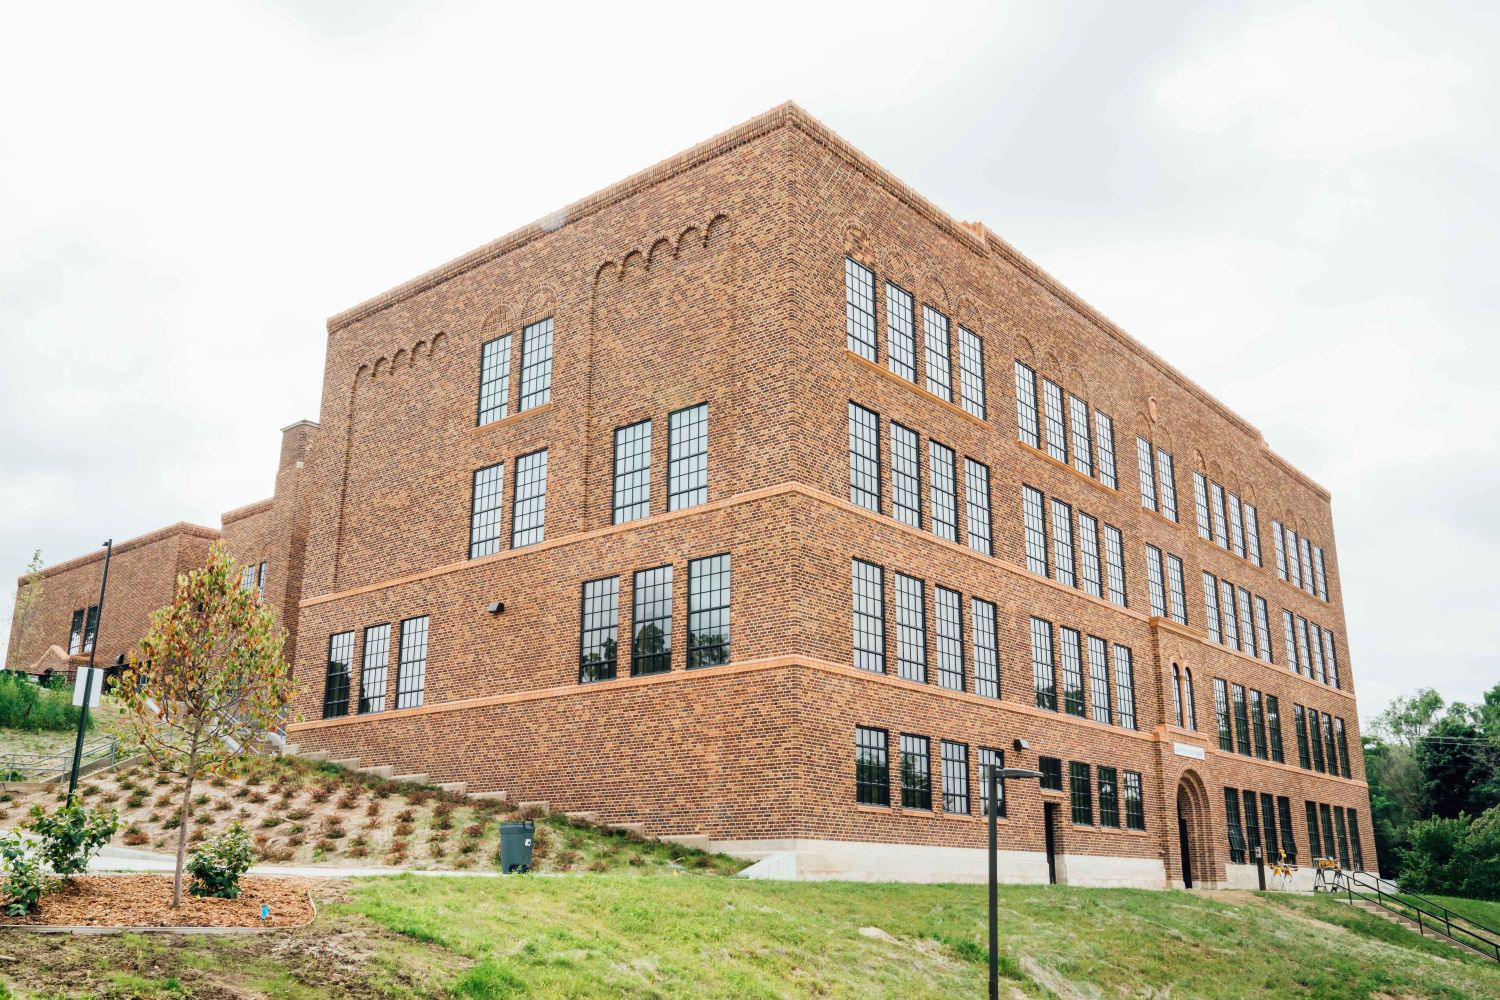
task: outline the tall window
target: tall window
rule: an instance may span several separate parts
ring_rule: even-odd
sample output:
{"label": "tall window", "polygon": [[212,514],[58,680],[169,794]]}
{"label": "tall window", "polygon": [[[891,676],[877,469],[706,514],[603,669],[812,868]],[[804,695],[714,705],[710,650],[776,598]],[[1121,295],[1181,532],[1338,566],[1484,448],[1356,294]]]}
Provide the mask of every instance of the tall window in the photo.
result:
{"label": "tall window", "polygon": [[1132,654],[1129,648],[1115,643],[1114,648],[1116,690],[1117,694],[1119,724],[1125,729],[1137,729],[1134,692]]}
{"label": "tall window", "polygon": [[931,809],[930,754],[928,737],[901,733],[901,779],[903,808]]}
{"label": "tall window", "polygon": [[1043,494],[1034,488],[1023,485],[1023,515],[1027,569],[1031,572],[1044,576],[1048,575],[1047,547],[1045,525],[1045,515]]}
{"label": "tall window", "polygon": [[1263,597],[1256,596],[1254,600],[1255,606],[1255,623],[1257,654],[1259,658],[1268,663],[1274,662],[1273,657],[1268,619],[1267,603]]}
{"label": "tall window", "polygon": [[1298,750],[1299,766],[1305,769],[1311,769],[1311,762],[1308,742],[1305,712],[1304,708],[1299,704],[1294,704],[1294,727],[1296,734]]}
{"label": "tall window", "polygon": [[1305,812],[1311,857],[1315,859],[1323,855],[1323,847],[1319,833],[1317,809],[1316,803],[1310,802],[1305,802]]}
{"label": "tall window", "polygon": [[890,371],[914,383],[916,379],[916,350],[914,316],[914,302],[912,296],[897,286],[886,282],[887,362]]}
{"label": "tall window", "polygon": [[1191,669],[1184,669],[1184,687],[1185,715],[1187,728],[1194,731],[1198,729],[1196,719],[1196,700],[1195,689]]}
{"label": "tall window", "polygon": [[879,415],[850,401],[849,406],[849,462],[850,500],[857,505],[878,513],[881,509],[881,482],[879,436]]}
{"label": "tall window", "polygon": [[1183,562],[1179,557],[1168,553],[1166,557],[1169,594],[1169,614],[1172,619],[1180,624],[1187,625]]}
{"label": "tall window", "polygon": [[1298,656],[1295,635],[1293,614],[1288,610],[1283,608],[1284,644],[1290,669],[1300,675],[1303,671]]}
{"label": "tall window", "polygon": [[727,553],[690,561],[689,569],[688,667],[693,668],[722,664],[730,662],[731,596],[731,558]]}
{"label": "tall window", "polygon": [[90,605],[86,610],[81,652],[86,653],[93,652],[96,644],[100,613],[100,605]]}
{"label": "tall window", "polygon": [[257,589],[259,594],[264,597],[267,584],[268,572],[268,562],[262,561],[259,565],[257,579]]}
{"label": "tall window", "polygon": [[400,622],[396,709],[422,706],[424,700],[429,626],[429,619],[426,615],[404,620]]}
{"label": "tall window", "polygon": [[1120,529],[1107,524],[1104,527],[1105,552],[1104,551],[1108,596],[1110,602],[1122,607],[1128,607],[1123,552],[1123,539]]}
{"label": "tall window", "polygon": [[1183,725],[1181,681],[1180,667],[1174,663],[1171,668],[1171,689],[1173,708],[1173,723],[1179,727]]}
{"label": "tall window", "polygon": [[1203,592],[1207,635],[1213,641],[1223,643],[1223,634],[1221,628],[1218,601],[1218,584],[1216,578],[1211,574],[1205,571],[1203,575]]}
{"label": "tall window", "polygon": [[384,711],[389,660],[391,626],[387,624],[365,627],[359,706],[360,714]]}
{"label": "tall window", "polygon": [[875,282],[874,272],[847,257],[845,262],[846,292],[846,329],[848,349],[872,362],[877,360],[876,347]]}
{"label": "tall window", "polygon": [[1230,863],[1241,864],[1246,862],[1247,852],[1241,822],[1239,793],[1235,789],[1226,787],[1224,794]]}
{"label": "tall window", "polygon": [[633,579],[633,614],[631,672],[633,676],[668,671],[671,666],[671,644],[673,629],[673,567],[670,564],[636,572]]}
{"label": "tall window", "polygon": [[500,551],[502,526],[501,512],[505,463],[501,462],[473,472],[471,503],[471,534],[469,546],[469,558],[476,558]]}
{"label": "tall window", "polygon": [[1267,722],[1270,758],[1275,762],[1284,763],[1284,749],[1278,698],[1274,695],[1266,694],[1265,699],[1265,710]]}
{"label": "tall window", "polygon": [[1084,401],[1070,394],[1068,399],[1073,448],[1072,461],[1075,469],[1087,476],[1094,475],[1088,407]]}
{"label": "tall window", "polygon": [[1321,648],[1321,637],[1320,630],[1316,624],[1309,625],[1310,639],[1309,647],[1312,667],[1310,675],[1326,683],[1326,669],[1322,661]]}
{"label": "tall window", "polygon": [[1036,383],[1036,375],[1033,369],[1017,360],[1015,366],[1018,436],[1021,441],[1035,448],[1040,448],[1040,438]]}
{"label": "tall window", "polygon": [[1258,514],[1256,508],[1248,503],[1243,503],[1244,527],[1246,535],[1248,555],[1254,565],[1261,566],[1262,560],[1258,526]]}
{"label": "tall window", "polygon": [[243,567],[241,575],[240,588],[241,591],[249,591],[254,587],[255,573],[255,568],[253,564]]}
{"label": "tall window", "polygon": [[961,598],[958,593],[942,587],[935,587],[935,608],[938,685],[954,690],[964,691],[964,658],[963,654]]}
{"label": "tall window", "polygon": [[893,422],[890,429],[892,474],[893,514],[897,520],[914,527],[921,528],[920,452],[918,435],[907,428]]}
{"label": "tall window", "polygon": [[852,563],[853,634],[854,666],[879,673],[885,671],[885,637],[883,587],[883,571],[881,567],[856,559]]}
{"label": "tall window", "polygon": [[1287,862],[1295,863],[1297,856],[1297,851],[1295,837],[1293,831],[1289,798],[1279,795],[1276,799],[1281,850],[1285,853]]}
{"label": "tall window", "polygon": [[1265,843],[1265,857],[1270,861],[1274,861],[1278,856],[1277,818],[1276,818],[1274,800],[1270,794],[1261,793],[1259,797],[1261,809],[1261,825]]}
{"label": "tall window", "polygon": [[1060,633],[1064,712],[1079,717],[1084,717],[1085,711],[1083,681],[1081,659],[1082,654],[1080,634],[1077,630],[1062,626]]}
{"label": "tall window", "polygon": [[1158,507],[1152,450],[1150,442],[1138,435],[1137,439],[1138,459],[1139,487],[1142,507],[1156,512]]}
{"label": "tall window", "polygon": [[512,512],[512,534],[511,547],[516,548],[544,541],[548,451],[544,449],[516,459],[515,490]]}
{"label": "tall window", "polygon": [[1072,534],[1072,509],[1065,503],[1054,498],[1051,502],[1054,558],[1054,568],[1057,581],[1071,587],[1076,585],[1075,558]]}
{"label": "tall window", "polygon": [[1096,410],[1094,414],[1095,428],[1095,437],[1098,455],[1099,480],[1112,489],[1118,489],[1112,418],[1105,414]]}
{"label": "tall window", "polygon": [[1227,548],[1228,544],[1224,506],[1224,492],[1221,486],[1216,482],[1210,481],[1209,485],[1212,523],[1213,531],[1213,540],[1222,547]]}
{"label": "tall window", "polygon": [[1051,623],[1033,616],[1030,621],[1035,700],[1038,707],[1055,711],[1057,703]]}
{"label": "tall window", "polygon": [[1322,724],[1327,763],[1327,774],[1338,774],[1338,764],[1337,747],[1334,734],[1333,719],[1331,715],[1324,713],[1322,717]]}
{"label": "tall window", "polygon": [[1098,522],[1094,517],[1080,511],[1078,515],[1078,539],[1082,588],[1085,592],[1095,597],[1102,597],[1102,576],[1098,527]]}
{"label": "tall window", "polygon": [[68,651],[70,655],[77,655],[82,652],[85,615],[85,609],[77,609],[72,614],[69,637]]}
{"label": "tall window", "polygon": [[1353,863],[1356,870],[1363,871],[1364,867],[1357,815],[1357,811],[1352,807],[1347,810],[1349,832],[1353,853]]}
{"label": "tall window", "polygon": [[1297,640],[1298,658],[1308,677],[1312,678],[1316,677],[1309,654],[1308,632],[1306,620],[1300,616],[1296,616],[1297,630]]}
{"label": "tall window", "polygon": [[1133,830],[1146,830],[1143,802],[1143,792],[1141,776],[1138,772],[1124,771],[1124,790],[1126,821],[1127,828]]}
{"label": "tall window", "polygon": [[1055,459],[1066,464],[1068,460],[1068,450],[1063,401],[1063,393],[1060,386],[1045,377],[1042,381],[1047,448],[1048,454]]}
{"label": "tall window", "polygon": [[519,408],[522,412],[549,402],[551,397],[553,349],[553,321],[550,317],[523,328],[522,334],[522,353],[521,390]]}
{"label": "tall window", "polygon": [[332,718],[348,715],[349,699],[350,671],[354,648],[354,631],[347,631],[330,636],[323,708],[323,718]]}
{"label": "tall window", "polygon": [[1231,552],[1244,559],[1246,553],[1241,504],[1239,498],[1232,492],[1228,492],[1227,497],[1227,509]]}
{"label": "tall window", "polygon": [[582,604],[580,642],[580,683],[613,679],[617,674],[619,585],[618,576],[584,582],[582,589]]}
{"label": "tall window", "polygon": [[1092,825],[1093,821],[1092,791],[1091,784],[1091,770],[1088,764],[1074,761],[1070,762],[1069,769],[1072,822],[1079,825]]}
{"label": "tall window", "polygon": [[1334,825],[1338,847],[1338,855],[1340,867],[1348,869],[1350,865],[1347,834],[1344,811],[1342,807],[1335,806],[1333,809],[1335,821]]}
{"label": "tall window", "polygon": [[508,334],[484,343],[481,352],[481,373],[477,412],[477,425],[481,426],[502,419],[508,415],[512,336]]}
{"label": "tall window", "polygon": [[1288,529],[1284,529],[1286,547],[1288,582],[1300,587],[1301,570],[1298,555],[1296,533]]}
{"label": "tall window", "polygon": [[1272,520],[1273,545],[1278,579],[1288,580],[1288,570],[1285,546],[1283,536],[1283,527],[1280,521]]}
{"label": "tall window", "polygon": [[704,403],[672,413],[669,417],[669,482],[668,511],[693,507],[708,500],[708,405]]}
{"label": "tall window", "polygon": [[1263,704],[1261,692],[1252,688],[1249,692],[1249,706],[1251,715],[1254,755],[1262,759],[1268,759],[1268,751]]}
{"label": "tall window", "polygon": [[1256,793],[1250,790],[1242,790],[1242,796],[1244,811],[1245,834],[1247,851],[1247,860],[1254,861],[1261,848],[1260,833]]}
{"label": "tall window", "polygon": [[1302,588],[1309,593],[1314,593],[1312,562],[1308,538],[1304,535],[1300,540],[1300,547],[1302,571],[1301,582]]}
{"label": "tall window", "polygon": [[943,795],[943,809],[946,814],[969,814],[969,798],[968,749],[966,744],[943,740],[941,744]]}
{"label": "tall window", "polygon": [[1212,540],[1212,535],[1208,502],[1207,479],[1203,473],[1195,470],[1193,474],[1197,530],[1202,538]]}
{"label": "tall window", "polygon": [[926,683],[926,649],[925,604],[923,584],[921,580],[898,573],[896,577],[896,598],[898,675],[905,679]]}
{"label": "tall window", "polygon": [[984,378],[984,357],[982,340],[974,333],[961,326],[959,330],[959,354],[961,402],[964,410],[981,419],[987,419]]}
{"label": "tall window", "polygon": [[1157,447],[1156,454],[1158,483],[1160,494],[1160,513],[1174,521],[1178,520],[1177,498],[1175,483],[1175,470],[1171,454]]}
{"label": "tall window", "polygon": [[1223,628],[1223,640],[1232,650],[1239,647],[1239,638],[1235,606],[1234,587],[1228,580],[1221,581],[1221,605],[1220,609]]}
{"label": "tall window", "polygon": [[1335,654],[1335,644],[1332,632],[1325,629],[1323,635],[1325,659],[1329,676],[1328,681],[1335,688],[1340,688],[1340,681],[1337,662]]}
{"label": "tall window", "polygon": [[989,475],[988,467],[971,459],[965,458],[965,466],[967,525],[967,540],[970,548],[985,555],[992,555],[992,526]]}
{"label": "tall window", "polygon": [[[980,815],[987,818],[990,811],[990,770],[1001,771],[1004,767],[1004,755],[1002,750],[991,748],[980,748],[979,753],[979,763]],[[997,778],[996,810],[997,817],[1004,817],[1006,813],[1005,806],[1005,783],[1003,778]]]}
{"label": "tall window", "polygon": [[890,789],[888,755],[888,735],[885,730],[856,726],[856,800],[859,804],[885,806],[890,805]]}
{"label": "tall window", "polygon": [[971,598],[975,692],[981,696],[995,698],[1000,697],[999,680],[998,648],[995,604],[976,598]]}
{"label": "tall window", "polygon": [[939,537],[952,541],[957,541],[956,473],[954,451],[937,442],[929,439],[929,491],[932,510],[931,520],[933,533]]}
{"label": "tall window", "polygon": [[1160,549],[1147,543],[1146,547],[1148,578],[1148,589],[1151,615],[1165,617],[1167,613],[1164,577],[1163,555]]}
{"label": "tall window", "polygon": [[1091,710],[1093,720],[1104,724],[1112,724],[1112,708],[1108,678],[1107,647],[1104,639],[1094,636],[1089,636],[1087,642],[1091,695]]}
{"label": "tall window", "polygon": [[1316,596],[1326,602],[1328,598],[1324,565],[1323,548],[1314,545],[1312,549],[1314,576],[1314,584]]}
{"label": "tall window", "polygon": [[1233,739],[1228,705],[1227,686],[1225,680],[1215,677],[1213,681],[1214,702],[1219,746],[1222,751],[1233,752]]}
{"label": "tall window", "polygon": [[1102,827],[1116,828],[1120,826],[1118,782],[1116,768],[1101,766],[1097,768],[1099,807],[1099,822]]}
{"label": "tall window", "polygon": [[613,523],[620,524],[650,516],[652,422],[647,420],[617,429],[614,433],[614,462]]}
{"label": "tall window", "polygon": [[929,392],[948,402],[952,402],[951,349],[948,318],[925,304],[923,310],[926,375],[926,386]]}
{"label": "tall window", "polygon": [[1246,756],[1251,756],[1248,712],[1247,711],[1246,690],[1241,684],[1231,684],[1232,704],[1235,726],[1236,748],[1239,753]]}
{"label": "tall window", "polygon": [[1042,775],[1038,782],[1041,790],[1063,792],[1063,782],[1061,762],[1059,759],[1050,757],[1038,757],[1038,768]]}

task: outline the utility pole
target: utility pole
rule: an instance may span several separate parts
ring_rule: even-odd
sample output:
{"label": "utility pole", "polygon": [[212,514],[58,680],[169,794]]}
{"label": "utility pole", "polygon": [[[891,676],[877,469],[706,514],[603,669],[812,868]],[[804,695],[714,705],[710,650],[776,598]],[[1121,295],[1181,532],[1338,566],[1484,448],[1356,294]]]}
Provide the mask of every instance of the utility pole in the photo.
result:
{"label": "utility pole", "polygon": [[985,778],[988,788],[988,819],[989,855],[988,866],[989,968],[989,1000],[999,1000],[998,945],[998,851],[997,836],[1000,780],[1004,778],[1021,779],[1042,778],[1042,773],[1035,770],[1016,768],[1001,768],[989,765]]}
{"label": "utility pole", "polygon": [[[102,620],[109,569],[112,552],[112,538],[104,542],[105,554],[98,602],[94,625],[93,637],[89,647],[89,656],[78,728],[66,802],[69,806],[73,805],[79,774],[87,725],[94,678],[95,652]],[[87,632],[87,620],[84,628]]]}

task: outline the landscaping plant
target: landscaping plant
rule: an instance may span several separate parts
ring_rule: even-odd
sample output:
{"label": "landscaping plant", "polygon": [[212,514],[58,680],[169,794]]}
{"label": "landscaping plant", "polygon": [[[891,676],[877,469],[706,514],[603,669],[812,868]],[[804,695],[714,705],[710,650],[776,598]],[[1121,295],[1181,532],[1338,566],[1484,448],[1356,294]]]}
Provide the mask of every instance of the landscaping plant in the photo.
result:
{"label": "landscaping plant", "polygon": [[4,896],[6,914],[10,916],[26,916],[35,909],[42,894],[50,889],[52,882],[35,856],[31,853],[24,837],[18,831],[11,831],[0,838],[0,866],[3,870],[3,879],[0,883],[0,891]]}
{"label": "landscaping plant", "polygon": [[290,670],[282,652],[286,633],[276,625],[273,611],[262,604],[258,589],[240,587],[241,569],[216,541],[205,566],[178,578],[173,603],[153,613],[150,631],[132,654],[118,688],[127,711],[134,716],[137,739],[158,769],[183,776],[172,907],[180,906],[195,783],[202,772],[219,772],[265,732],[281,723],[293,693]]}
{"label": "landscaping plant", "polygon": [[186,867],[192,881],[189,890],[192,895],[232,899],[237,898],[240,892],[239,879],[251,866],[253,859],[249,834],[235,821],[228,829],[213,840],[194,851]]}
{"label": "landscaping plant", "polygon": [[65,877],[85,872],[90,858],[111,839],[118,827],[118,819],[114,810],[88,809],[76,804],[62,806],[49,816],[40,805],[33,806],[30,819],[24,826],[40,838],[39,854],[54,873]]}

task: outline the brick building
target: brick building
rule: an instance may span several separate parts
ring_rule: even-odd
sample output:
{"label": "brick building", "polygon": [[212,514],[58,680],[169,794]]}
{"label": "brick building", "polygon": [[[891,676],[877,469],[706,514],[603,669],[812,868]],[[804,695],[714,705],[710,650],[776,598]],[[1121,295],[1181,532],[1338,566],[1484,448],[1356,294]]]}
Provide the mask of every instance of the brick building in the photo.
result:
{"label": "brick building", "polygon": [[[981,764],[1039,767],[1043,783],[1007,789],[1001,836],[1006,877],[1088,884],[1251,884],[1253,845],[1373,867],[1373,848],[1328,492],[1271,452],[1258,431],[1087,306],[983,226],[951,219],[799,109],[788,104],[330,320],[320,426],[304,425],[305,464],[287,487],[290,512],[257,529],[260,549],[286,553],[284,612],[296,609],[298,718],[286,728],[299,746],[549,804],[776,861],[801,877],[980,878],[984,871]],[[225,517],[225,534],[263,516],[257,506]]]}

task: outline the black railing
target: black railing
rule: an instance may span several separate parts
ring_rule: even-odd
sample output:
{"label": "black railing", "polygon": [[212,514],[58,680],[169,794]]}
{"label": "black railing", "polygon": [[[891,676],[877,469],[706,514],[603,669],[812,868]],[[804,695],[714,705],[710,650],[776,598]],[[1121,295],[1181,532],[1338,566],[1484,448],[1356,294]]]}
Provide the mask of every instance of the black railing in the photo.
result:
{"label": "black railing", "polygon": [[1368,873],[1339,871],[1334,876],[1336,891],[1342,891],[1351,904],[1356,898],[1374,903],[1392,913],[1417,923],[1420,933],[1424,935],[1431,930],[1500,963],[1500,933],[1467,915],[1413,893],[1401,891],[1395,884]]}
{"label": "black railing", "polygon": [[[13,782],[43,782],[62,779],[72,767],[73,752],[71,748],[50,754],[8,753],[0,756],[0,781]],[[114,736],[101,736],[84,743],[80,769],[106,759],[113,763],[117,757],[118,738]]]}

